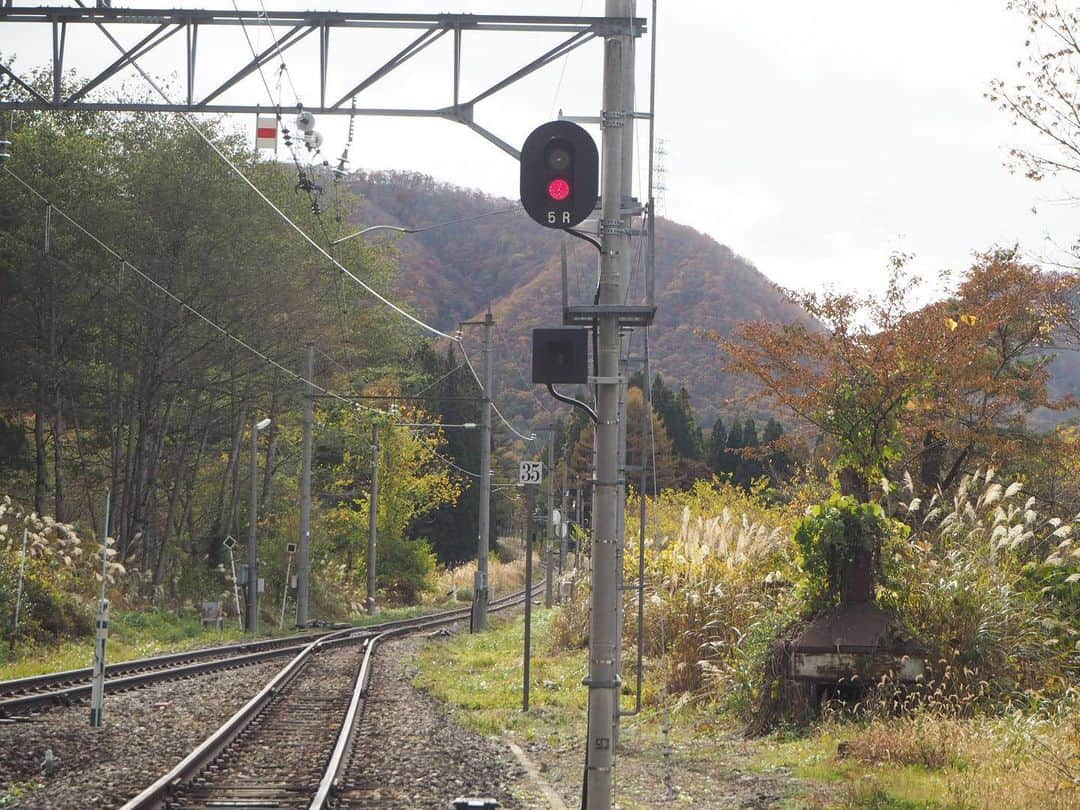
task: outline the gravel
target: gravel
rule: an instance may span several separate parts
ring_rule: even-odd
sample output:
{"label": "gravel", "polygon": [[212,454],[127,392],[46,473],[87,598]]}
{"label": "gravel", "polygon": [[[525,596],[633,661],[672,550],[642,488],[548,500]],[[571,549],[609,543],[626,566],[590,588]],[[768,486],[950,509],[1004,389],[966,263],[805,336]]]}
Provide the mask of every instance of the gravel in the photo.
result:
{"label": "gravel", "polygon": [[504,810],[524,810],[548,806],[530,795],[523,782],[526,775],[507,749],[454,723],[435,699],[411,686],[416,673],[413,661],[423,639],[414,638],[385,644],[375,660],[369,696],[364,711],[339,806],[350,807],[422,810],[447,810],[452,799],[462,796],[495,798]]}
{"label": "gravel", "polygon": [[[87,703],[52,709],[36,716],[33,721],[0,725],[0,807],[37,808],[118,807],[166,772],[256,693],[284,664],[276,661],[105,696],[105,725],[99,729],[89,728]],[[416,637],[383,644],[375,658],[370,693],[364,707],[345,792],[339,806],[447,810],[452,799],[461,796],[494,797],[504,810],[530,810],[549,806],[528,786],[525,773],[505,747],[456,725],[436,700],[412,686],[415,656],[425,639]],[[52,749],[56,769],[50,777],[41,772],[46,749]]]}
{"label": "gravel", "polygon": [[[145,788],[175,764],[253,696],[285,663],[279,660],[108,695],[104,704],[104,727],[90,729],[88,703],[52,709],[36,716],[33,721],[0,725],[0,806],[27,808],[63,808],[116,807]],[[41,773],[47,750],[52,749],[56,767],[51,777]]]}

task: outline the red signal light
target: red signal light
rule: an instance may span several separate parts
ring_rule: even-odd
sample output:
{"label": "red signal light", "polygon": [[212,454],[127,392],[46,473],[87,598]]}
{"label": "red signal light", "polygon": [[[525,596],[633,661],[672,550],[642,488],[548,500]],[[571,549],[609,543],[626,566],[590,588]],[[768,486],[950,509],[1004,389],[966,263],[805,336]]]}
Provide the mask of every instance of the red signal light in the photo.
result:
{"label": "red signal light", "polygon": [[549,196],[552,200],[560,202],[564,201],[570,196],[571,188],[569,183],[565,179],[557,177],[549,182],[547,191]]}

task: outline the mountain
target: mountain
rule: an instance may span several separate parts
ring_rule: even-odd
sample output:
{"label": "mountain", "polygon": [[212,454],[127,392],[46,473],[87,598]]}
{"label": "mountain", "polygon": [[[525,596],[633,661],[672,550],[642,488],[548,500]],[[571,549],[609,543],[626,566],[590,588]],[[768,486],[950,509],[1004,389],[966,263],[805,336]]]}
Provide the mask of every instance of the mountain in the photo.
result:
{"label": "mountain", "polygon": [[[570,303],[589,303],[595,288],[598,256],[594,246],[535,224],[519,210],[504,212],[517,202],[443,184],[423,175],[394,172],[353,174],[349,186],[364,199],[360,220],[365,224],[397,224],[412,227],[461,220],[456,224],[394,239],[402,263],[395,293],[437,327],[453,332],[460,321],[480,319],[489,304],[496,322],[493,337],[497,403],[507,417],[530,420],[542,413],[565,414],[567,409],[530,382],[531,329],[539,326],[562,326],[560,245],[567,241]],[[660,372],[669,388],[687,387],[702,425],[707,428],[717,416],[756,415],[747,405],[748,383],[719,373],[720,361],[714,344],[700,333],[712,330],[728,335],[737,322],[762,318],[775,321],[804,320],[807,314],[783,298],[770,281],[749,262],[706,234],[660,217],[657,228],[655,297],[658,310],[649,341],[653,373]],[[474,363],[480,359],[480,333],[477,328],[465,335]],[[630,287],[640,295],[643,262],[637,259]],[[637,333],[631,354],[641,354],[641,337]]]}

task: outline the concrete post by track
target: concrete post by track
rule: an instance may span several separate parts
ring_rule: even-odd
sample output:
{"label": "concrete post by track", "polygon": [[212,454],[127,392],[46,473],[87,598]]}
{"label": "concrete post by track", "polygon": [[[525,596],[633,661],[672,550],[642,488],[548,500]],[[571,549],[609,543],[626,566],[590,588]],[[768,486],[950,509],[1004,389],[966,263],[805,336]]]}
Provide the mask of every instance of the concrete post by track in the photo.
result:
{"label": "concrete post by track", "polygon": [[554,576],[553,553],[555,539],[554,518],[554,447],[555,427],[553,425],[545,428],[548,434],[547,483],[546,500],[546,529],[544,555],[545,577],[545,608],[552,608],[554,601],[555,575]]}

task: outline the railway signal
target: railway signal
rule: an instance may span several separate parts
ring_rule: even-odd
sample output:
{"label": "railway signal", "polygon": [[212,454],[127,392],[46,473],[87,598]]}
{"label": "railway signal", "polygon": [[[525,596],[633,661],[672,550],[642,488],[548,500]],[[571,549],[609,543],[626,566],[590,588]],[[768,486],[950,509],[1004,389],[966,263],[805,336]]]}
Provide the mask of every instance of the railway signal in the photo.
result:
{"label": "railway signal", "polygon": [[533,220],[546,227],[566,230],[578,224],[588,217],[596,207],[599,177],[599,160],[597,148],[591,136],[579,125],[567,120],[556,120],[541,125],[528,136],[521,151],[520,166],[520,194],[523,207]]}

